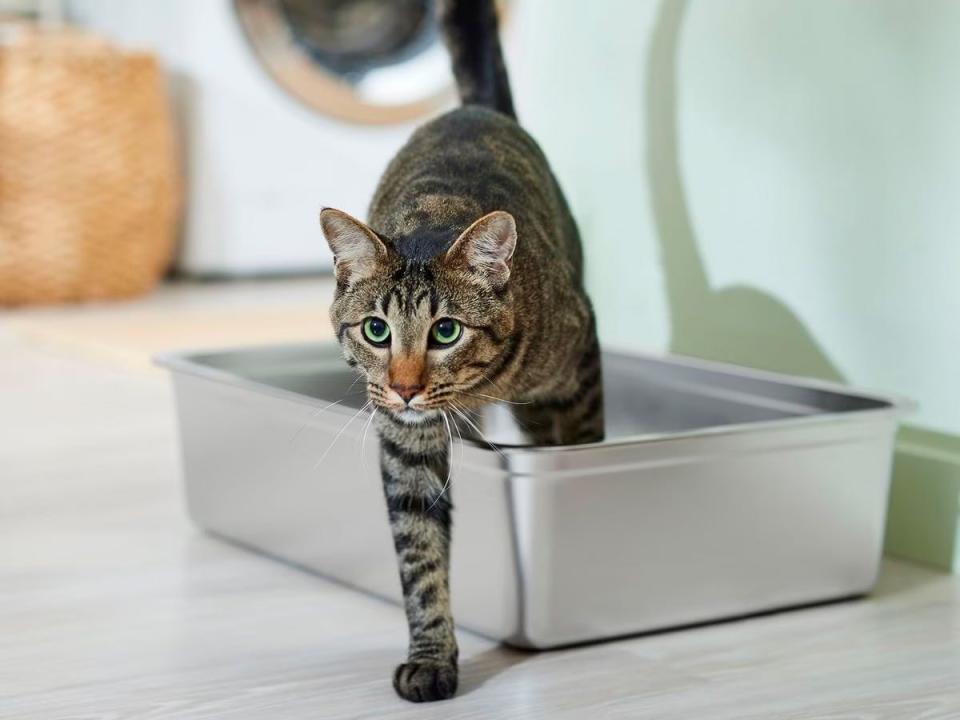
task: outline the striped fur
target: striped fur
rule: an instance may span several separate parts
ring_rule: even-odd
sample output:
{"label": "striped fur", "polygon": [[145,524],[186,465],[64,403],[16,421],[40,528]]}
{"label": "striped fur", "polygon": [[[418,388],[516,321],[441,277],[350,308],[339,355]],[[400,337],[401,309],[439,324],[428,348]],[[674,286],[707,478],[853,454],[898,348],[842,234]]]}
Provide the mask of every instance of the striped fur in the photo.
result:
{"label": "striped fur", "polygon": [[[449,600],[449,547],[452,515],[449,450],[457,419],[493,400],[507,400],[534,443],[547,445],[597,441],[603,437],[603,403],[600,358],[591,306],[582,286],[582,261],[579,234],[559,186],[537,144],[515,121],[493,27],[493,9],[481,0],[455,0],[446,4],[444,20],[463,97],[470,103],[421,127],[389,165],[373,198],[368,225],[332,208],[321,213],[321,225],[336,258],[337,290],[330,314],[347,362],[364,373],[381,443],[381,470],[387,510],[393,534],[410,634],[408,660],[394,671],[393,683],[399,695],[414,702],[452,697],[457,687],[457,647]],[[458,321],[463,329],[456,342],[444,347],[431,341],[432,326],[445,317]],[[388,340],[373,343],[363,328],[371,317],[391,331]],[[486,28],[476,39],[483,47],[470,46],[478,23]]]}
{"label": "striped fur", "polygon": [[381,468],[385,498],[397,556],[410,634],[410,644],[407,662],[397,667],[393,681],[398,693],[416,702],[452,696],[457,687],[457,647],[449,601],[449,547],[452,505],[449,492],[443,492],[448,474],[448,436],[443,421],[439,418],[413,426],[404,424],[387,413],[378,413],[375,420],[381,439]]}

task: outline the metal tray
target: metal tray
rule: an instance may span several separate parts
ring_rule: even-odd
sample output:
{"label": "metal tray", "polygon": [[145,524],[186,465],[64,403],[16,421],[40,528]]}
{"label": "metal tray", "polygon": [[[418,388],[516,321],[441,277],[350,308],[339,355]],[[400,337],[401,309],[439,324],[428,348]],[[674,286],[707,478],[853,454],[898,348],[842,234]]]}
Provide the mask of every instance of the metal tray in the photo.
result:
{"label": "metal tray", "polygon": [[[604,352],[608,440],[598,444],[553,448],[510,445],[502,425],[491,422],[499,453],[481,443],[459,440],[452,449],[454,518],[451,580],[454,615],[463,627],[520,647],[545,648],[864,594],[873,587],[879,567],[897,411],[895,402],[830,385],[687,359]],[[189,512],[201,528],[278,558],[398,602],[400,589],[380,484],[375,432],[364,433],[368,413],[355,414],[366,399],[332,343],[165,355],[156,361],[173,372]]]}

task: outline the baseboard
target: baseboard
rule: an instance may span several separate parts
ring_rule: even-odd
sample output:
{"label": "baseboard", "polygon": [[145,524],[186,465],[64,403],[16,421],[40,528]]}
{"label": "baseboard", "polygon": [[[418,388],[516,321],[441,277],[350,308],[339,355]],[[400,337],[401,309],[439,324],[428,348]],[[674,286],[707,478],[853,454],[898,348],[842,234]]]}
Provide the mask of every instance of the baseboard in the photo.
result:
{"label": "baseboard", "polygon": [[884,551],[889,555],[933,566],[960,574],[960,437],[908,426],[901,429],[897,439]]}

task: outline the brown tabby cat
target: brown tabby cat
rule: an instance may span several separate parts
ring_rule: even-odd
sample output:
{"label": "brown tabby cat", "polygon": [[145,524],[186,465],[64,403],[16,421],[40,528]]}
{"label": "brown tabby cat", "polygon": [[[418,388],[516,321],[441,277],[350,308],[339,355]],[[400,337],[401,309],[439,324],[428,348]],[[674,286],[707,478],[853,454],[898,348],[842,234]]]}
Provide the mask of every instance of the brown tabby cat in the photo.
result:
{"label": "brown tabby cat", "polygon": [[451,697],[457,689],[458,653],[449,601],[448,565],[451,522],[448,410],[467,411],[497,400],[511,401],[518,420],[536,444],[588,443],[604,436],[600,360],[591,306],[582,285],[582,260],[578,232],[563,195],[538,145],[516,122],[490,1],[452,0],[443,5],[443,23],[464,105],[422,126],[388,166],[372,201],[369,226],[336,209],[324,209],[320,223],[335,257],[337,288],[330,314],[348,364],[364,372],[380,438],[382,478],[398,561],[410,634],[409,660],[397,668],[392,679],[397,693],[411,701],[430,701]]}

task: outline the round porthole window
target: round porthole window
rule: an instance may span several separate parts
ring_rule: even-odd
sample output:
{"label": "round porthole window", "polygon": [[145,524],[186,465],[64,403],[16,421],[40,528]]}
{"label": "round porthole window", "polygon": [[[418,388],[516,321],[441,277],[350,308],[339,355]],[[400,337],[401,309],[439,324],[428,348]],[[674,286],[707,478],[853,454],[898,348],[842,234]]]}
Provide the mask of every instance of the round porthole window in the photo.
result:
{"label": "round porthole window", "polygon": [[282,87],[309,106],[325,114],[360,123],[397,123],[426,116],[454,96],[449,61],[438,30],[436,0],[233,0],[242,27],[259,60]]}

